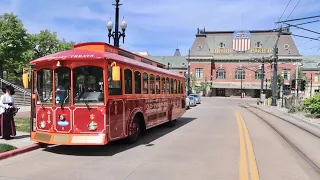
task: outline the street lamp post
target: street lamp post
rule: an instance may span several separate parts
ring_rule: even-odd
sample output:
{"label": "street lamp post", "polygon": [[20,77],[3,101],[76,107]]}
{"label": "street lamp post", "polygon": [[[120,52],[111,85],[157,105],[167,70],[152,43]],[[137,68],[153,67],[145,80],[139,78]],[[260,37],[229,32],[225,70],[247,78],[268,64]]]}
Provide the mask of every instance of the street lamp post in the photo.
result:
{"label": "street lamp post", "polygon": [[112,36],[114,40],[114,45],[115,47],[119,47],[119,41],[121,37],[123,38],[123,42],[124,44],[125,32],[125,31],[127,27],[127,22],[123,19],[120,26],[121,26],[122,32],[119,32],[119,6],[123,4],[119,4],[119,1],[121,0],[116,0],[116,4],[112,4],[115,6],[116,6],[115,21],[115,31],[113,32],[111,32],[113,28],[113,23],[111,19],[107,22],[107,27],[109,34],[108,32],[109,42],[110,45],[110,40]]}
{"label": "street lamp post", "polygon": [[187,61],[188,65],[187,67],[188,67],[187,82],[187,94],[189,97],[190,91],[190,50],[189,48],[188,59],[188,63]]}
{"label": "street lamp post", "polygon": [[243,98],[243,90],[242,86],[243,80],[243,72],[242,65],[240,65],[241,71],[241,92],[240,90],[241,94],[241,98]]}

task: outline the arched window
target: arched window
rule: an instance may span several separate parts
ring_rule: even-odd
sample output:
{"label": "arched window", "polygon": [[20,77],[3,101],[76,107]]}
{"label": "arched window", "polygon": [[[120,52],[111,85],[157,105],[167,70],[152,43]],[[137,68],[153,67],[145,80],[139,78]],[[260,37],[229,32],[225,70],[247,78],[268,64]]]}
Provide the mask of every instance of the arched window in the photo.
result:
{"label": "arched window", "polygon": [[235,78],[236,80],[245,79],[245,71],[242,69],[237,69],[235,72]]}
{"label": "arched window", "polygon": [[160,94],[160,76],[157,75],[156,78],[156,94]]}
{"label": "arched window", "polygon": [[[56,69],[55,68],[55,73],[56,95],[55,99],[57,104],[68,104],[70,103],[71,89],[70,84],[71,86],[71,72],[70,68],[66,67],[60,67]],[[90,79],[94,78],[93,76],[89,76]]]}
{"label": "arched window", "polygon": [[155,79],[153,74],[150,74],[150,94],[155,94]]}
{"label": "arched window", "polygon": [[162,89],[161,90],[162,94],[165,94],[166,86],[166,82],[165,77],[163,77],[161,78],[162,82]]}
{"label": "arched window", "polygon": [[132,94],[132,71],[129,69],[125,69],[124,72],[125,90],[125,94]]}
{"label": "arched window", "polygon": [[53,101],[53,96],[52,98],[53,90],[53,70],[49,69],[42,69],[38,71],[37,72],[37,84],[38,100],[37,104],[44,103],[52,103]]}
{"label": "arched window", "polygon": [[141,94],[141,73],[139,71],[135,71],[134,75],[135,77],[135,94]]}
{"label": "arched window", "polygon": [[143,73],[143,94],[148,94],[148,74],[147,73]]}
{"label": "arched window", "polygon": [[255,79],[258,79],[256,80],[261,79],[262,79],[263,76],[262,71],[263,70],[259,69],[255,71]]}
{"label": "arched window", "polygon": [[216,72],[216,79],[226,79],[226,73],[224,69],[218,69]]}

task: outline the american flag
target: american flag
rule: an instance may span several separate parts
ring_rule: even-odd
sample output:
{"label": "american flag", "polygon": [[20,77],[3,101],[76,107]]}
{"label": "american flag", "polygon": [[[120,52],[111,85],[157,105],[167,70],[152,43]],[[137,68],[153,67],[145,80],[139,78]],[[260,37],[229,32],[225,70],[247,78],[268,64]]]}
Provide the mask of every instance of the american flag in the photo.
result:
{"label": "american flag", "polygon": [[241,32],[242,33],[235,33],[233,41],[233,50],[238,51],[246,51],[250,49],[251,47],[251,41],[249,36],[250,32],[249,34]]}

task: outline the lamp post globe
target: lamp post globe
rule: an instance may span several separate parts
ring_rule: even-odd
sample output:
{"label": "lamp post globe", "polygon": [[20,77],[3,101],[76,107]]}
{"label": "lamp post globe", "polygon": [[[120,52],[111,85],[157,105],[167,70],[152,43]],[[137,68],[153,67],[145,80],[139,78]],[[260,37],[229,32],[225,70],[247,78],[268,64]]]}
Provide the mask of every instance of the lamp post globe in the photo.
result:
{"label": "lamp post globe", "polygon": [[113,23],[111,19],[110,17],[110,19],[107,23],[107,28],[110,32],[113,28]]}
{"label": "lamp post globe", "polygon": [[123,17],[122,23],[121,21],[121,25],[120,25],[122,30],[125,31],[127,27],[127,23]]}

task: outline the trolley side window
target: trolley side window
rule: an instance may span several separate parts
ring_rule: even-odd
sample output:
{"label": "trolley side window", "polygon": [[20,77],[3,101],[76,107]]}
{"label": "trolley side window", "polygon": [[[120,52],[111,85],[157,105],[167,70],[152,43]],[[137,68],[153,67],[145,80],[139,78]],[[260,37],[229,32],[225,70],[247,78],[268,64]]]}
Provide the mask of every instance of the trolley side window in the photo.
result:
{"label": "trolley side window", "polygon": [[156,78],[156,94],[160,94],[160,76],[157,75]]}
{"label": "trolley side window", "polygon": [[81,66],[83,67],[78,67],[74,69],[73,68],[74,99],[74,103],[77,104],[87,103],[96,104],[104,104],[104,97],[103,72],[103,68],[94,66]]}
{"label": "trolley side window", "polygon": [[165,93],[166,86],[165,77],[160,78],[162,79],[162,89],[161,90],[162,94],[166,94]]}
{"label": "trolley side window", "polygon": [[147,73],[143,73],[143,94],[148,94],[148,84],[149,86],[148,81],[148,74]]}
{"label": "trolley side window", "polygon": [[139,71],[135,71],[134,75],[135,77],[135,94],[141,94],[141,73]]}
{"label": "trolley side window", "polygon": [[120,68],[120,81],[113,81],[112,78],[112,69],[110,66],[108,69],[108,94],[111,95],[122,95],[122,68]]}
{"label": "trolley side window", "polygon": [[55,70],[55,84],[56,90],[55,88],[56,94],[55,100],[57,104],[70,104],[70,96],[71,88],[70,90],[71,78],[71,72],[70,68],[66,67],[60,67],[56,69]]}
{"label": "trolley side window", "polygon": [[53,101],[53,70],[49,69],[42,69],[37,72],[37,90],[36,92],[38,97],[38,101],[37,104],[42,104],[40,103],[47,104],[51,104]]}
{"label": "trolley side window", "polygon": [[155,94],[155,82],[154,75],[152,74],[150,74],[150,91],[151,93],[149,94]]}
{"label": "trolley side window", "polygon": [[132,94],[132,71],[129,69],[125,69],[124,72],[125,89],[125,94]]}

